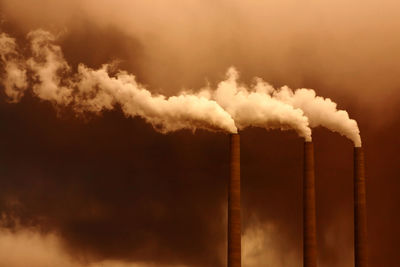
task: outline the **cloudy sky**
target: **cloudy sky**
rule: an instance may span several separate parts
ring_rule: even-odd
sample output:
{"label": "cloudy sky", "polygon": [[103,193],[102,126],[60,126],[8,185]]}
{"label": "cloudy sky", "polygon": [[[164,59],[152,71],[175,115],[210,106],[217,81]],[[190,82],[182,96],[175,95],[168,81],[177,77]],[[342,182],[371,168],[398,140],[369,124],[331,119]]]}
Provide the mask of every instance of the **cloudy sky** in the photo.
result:
{"label": "cloudy sky", "polygon": [[[400,261],[398,253],[400,217],[396,211],[400,198],[400,170],[398,166],[400,94],[400,35],[399,2],[392,0],[337,1],[295,0],[173,0],[169,1],[109,0],[0,0],[0,31],[16,39],[20,53],[29,57],[29,33],[39,29],[51,32],[65,59],[74,71],[81,62],[94,70],[110,62],[131,74],[151,92],[170,96],[185,90],[195,90],[222,80],[229,66],[235,66],[244,82],[251,84],[253,77],[260,77],[277,87],[287,85],[293,88],[313,88],[318,94],[332,99],[358,121],[366,157],[369,252],[371,267],[394,266]],[[127,118],[121,107],[103,112],[99,115],[77,116],[71,109],[60,110],[50,102],[37,99],[30,87],[18,103],[11,103],[1,85],[0,97],[0,265],[14,267],[30,266],[107,267],[170,267],[225,266],[226,250],[226,211],[228,167],[228,135],[221,132],[183,130],[167,134],[159,133],[141,118]],[[302,139],[293,131],[266,131],[257,127],[242,131],[242,218],[243,266],[297,266],[301,263],[302,245]],[[353,267],[352,141],[321,128],[313,130],[316,160],[318,252],[320,267]],[[0,66],[1,74],[4,78],[4,66]]]}

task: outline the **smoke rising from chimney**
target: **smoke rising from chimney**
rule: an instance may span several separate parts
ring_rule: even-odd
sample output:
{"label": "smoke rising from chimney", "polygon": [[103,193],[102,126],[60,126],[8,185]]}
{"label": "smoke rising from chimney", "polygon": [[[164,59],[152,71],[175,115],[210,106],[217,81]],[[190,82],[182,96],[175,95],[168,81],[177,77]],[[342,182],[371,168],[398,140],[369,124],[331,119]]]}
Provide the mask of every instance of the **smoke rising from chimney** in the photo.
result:
{"label": "smoke rising from chimney", "polygon": [[204,88],[198,93],[182,92],[176,96],[154,95],[136,80],[135,76],[125,71],[117,70],[113,64],[104,64],[100,69],[92,69],[80,63],[75,73],[65,59],[60,46],[54,44],[56,37],[49,32],[39,29],[29,33],[31,57],[25,61],[17,48],[16,41],[4,33],[0,35],[0,56],[5,72],[2,81],[5,91],[11,102],[18,102],[28,87],[28,74],[30,75],[33,93],[41,99],[52,102],[56,106],[72,107],[78,113],[92,112],[99,113],[104,110],[110,110],[119,104],[126,116],[134,117],[138,116],[144,119],[160,132],[165,133],[183,129],[195,130],[200,129],[233,133],[250,126],[268,129],[294,130],[307,141],[311,141],[311,127],[323,126],[352,140],[357,148],[361,143],[357,121],[350,119],[347,111],[337,110],[337,105],[332,100],[317,96],[312,89],[299,89],[293,92],[289,87],[283,87],[277,90],[260,78],[255,79],[255,83],[249,86],[239,83],[239,73],[233,66],[227,71],[226,79],[220,82],[214,90],[209,87]]}
{"label": "smoke rising from chimney", "polygon": [[[71,106],[78,112],[97,112],[113,109],[116,104],[120,105],[126,116],[140,116],[153,126],[157,130],[163,133],[184,129],[194,130],[201,129],[237,133],[236,125],[230,115],[214,101],[198,95],[188,94],[184,92],[177,96],[167,97],[160,95],[154,95],[143,86],[136,81],[135,76],[119,70],[114,76],[110,75],[111,65],[103,65],[101,69],[94,70],[82,64],[79,65],[77,73],[73,73],[71,68],[65,60],[60,47],[53,43],[56,38],[49,32],[42,30],[37,30],[27,34],[31,44],[32,57],[26,61],[26,65],[33,74],[33,93],[41,99],[49,101],[56,105]],[[20,68],[12,59],[8,59],[8,54],[15,54],[15,40],[3,34],[1,38],[1,52],[3,64],[8,68],[3,83],[8,90],[9,94],[16,102],[23,94],[23,90],[16,91],[16,88],[26,89],[26,84],[20,81],[25,75],[26,71]],[[11,81],[13,86],[7,86]]]}
{"label": "smoke rising from chimney", "polygon": [[322,126],[334,132],[337,132],[342,135],[353,141],[355,147],[361,147],[361,141],[360,132],[356,121],[350,118],[346,111],[337,109],[337,104],[330,99],[317,96],[314,90],[310,89],[305,89],[303,88],[292,91],[289,87],[286,86],[274,91],[273,95],[278,99],[293,106],[295,108],[300,108],[308,118],[311,127],[315,127]]}
{"label": "smoke rising from chimney", "polygon": [[260,79],[256,79],[256,83],[249,87],[238,82],[239,74],[235,68],[231,67],[227,72],[226,79],[218,84],[216,90],[209,89],[202,92],[218,102],[233,118],[238,128],[243,129],[250,126],[268,129],[272,129],[289,130],[293,129],[302,137],[307,141],[311,141],[311,130],[308,126],[308,119],[304,115],[302,110],[285,103],[274,98],[270,94],[270,86]]}

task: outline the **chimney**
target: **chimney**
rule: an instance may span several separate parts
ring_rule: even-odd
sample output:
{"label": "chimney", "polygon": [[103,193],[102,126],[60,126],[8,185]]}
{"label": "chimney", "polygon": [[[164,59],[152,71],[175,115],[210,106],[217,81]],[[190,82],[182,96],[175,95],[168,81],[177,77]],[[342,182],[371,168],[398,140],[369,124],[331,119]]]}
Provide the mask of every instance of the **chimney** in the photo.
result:
{"label": "chimney", "polygon": [[228,189],[228,267],[241,267],[241,227],[240,204],[240,138],[240,134],[230,134],[230,173]]}
{"label": "chimney", "polygon": [[362,147],[355,147],[354,150],[354,232],[354,239],[355,267],[368,267],[367,260],[367,238],[366,197],[365,171],[364,166],[364,155]]}
{"label": "chimney", "polygon": [[317,253],[316,230],[316,215],[315,192],[315,185],[314,162],[314,148],[312,142],[304,142],[304,161],[303,194],[303,267],[317,267]]}

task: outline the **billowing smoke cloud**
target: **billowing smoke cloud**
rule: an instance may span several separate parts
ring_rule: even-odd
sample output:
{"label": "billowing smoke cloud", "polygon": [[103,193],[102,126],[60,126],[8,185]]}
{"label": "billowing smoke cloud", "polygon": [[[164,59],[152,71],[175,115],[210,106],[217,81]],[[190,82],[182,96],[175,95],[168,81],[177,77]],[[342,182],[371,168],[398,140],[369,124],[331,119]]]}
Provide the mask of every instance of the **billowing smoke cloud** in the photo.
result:
{"label": "billowing smoke cloud", "polygon": [[356,147],[361,147],[361,141],[360,132],[356,121],[350,118],[346,111],[337,109],[337,104],[330,99],[317,96],[315,91],[311,89],[298,89],[293,91],[287,86],[277,89],[264,81],[260,78],[255,79],[255,83],[249,89],[246,85],[238,83],[239,75],[236,69],[232,67],[227,71],[227,79],[219,83],[216,90],[206,89],[201,93],[207,97],[214,99],[233,117],[238,128],[243,129],[250,126],[266,128],[267,129],[296,130],[298,134],[306,140],[311,142],[311,131],[309,126],[313,128],[321,126],[338,133],[348,138],[353,141]]}
{"label": "billowing smoke cloud", "polygon": [[260,79],[257,79],[255,84],[249,88],[238,82],[239,74],[234,68],[230,68],[227,73],[227,79],[219,83],[216,90],[202,91],[214,99],[233,117],[238,128],[243,129],[250,126],[259,127],[269,129],[275,129],[288,130],[292,129],[296,130],[299,135],[309,141],[311,141],[311,131],[308,125],[308,120],[300,109],[294,108],[290,105],[273,98],[270,94],[269,85],[264,82]]}
{"label": "billowing smoke cloud", "polygon": [[[64,58],[61,48],[54,44],[55,36],[45,30],[36,30],[28,34],[28,38],[31,42],[31,49],[33,56],[27,60],[26,64],[33,73],[33,92],[41,99],[50,101],[58,105],[68,106],[72,105],[75,110],[81,112],[99,112],[113,109],[116,104],[120,105],[127,116],[140,116],[150,123],[158,130],[164,133],[181,129],[192,129],[223,130],[229,132],[237,132],[236,126],[241,130],[250,126],[285,130],[294,129],[307,141],[311,141],[311,131],[308,124],[312,127],[322,126],[339,133],[352,140],[356,146],[361,146],[361,140],[356,120],[350,119],[347,111],[337,110],[337,105],[332,100],[317,96],[314,90],[306,89],[299,89],[294,92],[287,86],[275,90],[261,79],[257,79],[255,84],[248,88],[238,82],[239,74],[234,68],[230,68],[227,73],[227,79],[219,83],[216,90],[205,89],[199,94],[182,93],[177,96],[167,97],[160,95],[154,95],[138,82],[134,76],[124,71],[118,71],[112,76],[113,66],[109,64],[95,70],[80,63],[76,74],[72,72],[71,68]],[[3,33],[0,37],[0,55],[5,71],[3,82],[7,96],[14,102],[20,99],[27,87],[27,70],[23,67],[25,63],[18,52],[15,40]]]}
{"label": "billowing smoke cloud", "polygon": [[[239,74],[234,68],[230,68],[227,73],[227,79],[219,83],[216,90],[204,90],[198,94],[183,92],[177,96],[167,97],[160,95],[154,95],[136,80],[135,76],[123,71],[116,70],[112,64],[106,64],[96,70],[79,63],[76,74],[65,60],[60,46],[54,44],[56,37],[47,31],[37,30],[28,34],[32,56],[25,62],[33,77],[33,93],[41,99],[49,101],[58,106],[72,106],[75,111],[83,113],[88,112],[99,113],[104,110],[111,110],[118,104],[127,116],[140,116],[155,127],[159,131],[164,133],[184,129],[192,129],[222,130],[233,133],[237,132],[235,124],[241,129],[251,126],[269,129],[296,130],[299,135],[309,141],[311,140],[311,131],[308,125],[308,120],[300,109],[296,109],[288,104],[273,98],[270,94],[269,85],[259,79],[249,88],[238,83]],[[13,66],[21,78],[11,86],[7,84],[15,80],[13,72],[6,71],[4,82],[8,92],[13,92],[13,100],[17,101],[22,96],[27,85],[26,80],[26,70],[22,69],[23,63],[17,64],[4,58],[5,66]],[[16,51],[15,40],[3,34],[4,54],[13,54],[17,57],[21,57]]]}
{"label": "billowing smoke cloud", "polygon": [[276,90],[261,79],[257,79],[251,87],[238,83],[239,74],[233,67],[228,70],[226,80],[220,82],[215,91],[208,88],[197,94],[182,92],[178,96],[166,97],[162,95],[154,95],[142,85],[136,81],[136,77],[125,71],[116,70],[112,64],[106,64],[98,69],[92,69],[80,63],[75,74],[64,57],[60,46],[54,44],[56,37],[43,29],[28,33],[32,55],[25,63],[17,50],[16,41],[2,33],[0,40],[1,50],[0,54],[5,70],[3,81],[6,93],[12,101],[19,101],[27,87],[27,72],[24,65],[33,73],[33,92],[41,99],[49,101],[58,106],[71,106],[78,112],[91,112],[98,113],[104,110],[111,110],[118,104],[127,116],[140,116],[155,127],[159,131],[164,133],[184,129],[222,130],[233,133],[237,132],[236,125],[240,130],[250,126],[269,129],[294,130],[307,141],[311,140],[311,127],[322,126],[346,136],[354,142],[355,146],[362,146],[356,121],[350,119],[347,112],[337,109],[336,104],[329,99],[317,97],[313,90],[301,89],[293,92],[287,87]]}
{"label": "billowing smoke cloud", "polygon": [[[56,105],[71,106],[76,110],[82,112],[97,112],[113,109],[116,104],[120,105],[126,116],[140,116],[150,123],[159,131],[164,133],[184,129],[196,130],[203,129],[216,131],[221,130],[233,133],[237,132],[235,124],[230,115],[214,101],[198,95],[188,94],[184,92],[177,96],[167,97],[160,95],[154,95],[138,82],[134,76],[124,71],[117,71],[115,75],[110,75],[112,65],[104,65],[101,69],[94,70],[80,63],[77,73],[73,73],[71,68],[65,60],[60,47],[54,44],[55,37],[47,31],[37,30],[27,34],[31,42],[32,57],[27,60],[27,65],[33,73],[33,92],[41,99],[50,101]],[[25,70],[18,68],[16,64],[7,60],[6,55],[14,52],[15,40],[3,34],[1,39],[4,44],[4,60],[7,66],[13,66],[12,72],[8,71],[3,83],[7,85],[12,81],[15,86],[9,87],[8,91],[12,92],[15,100],[22,96],[23,91],[15,91],[14,87],[25,88],[26,84],[15,78],[25,77]],[[19,70],[17,75],[15,69]]]}
{"label": "billowing smoke cloud", "polygon": [[353,141],[356,147],[361,147],[361,141],[360,132],[356,121],[350,118],[348,113],[346,111],[337,109],[337,104],[330,99],[317,96],[314,90],[310,89],[298,89],[293,92],[289,87],[285,86],[277,90],[272,94],[278,99],[293,106],[293,107],[302,109],[308,118],[311,127],[316,127],[320,126],[325,127],[333,132],[337,132]]}
{"label": "billowing smoke cloud", "polygon": [[16,45],[15,40],[4,33],[0,33],[0,58],[4,73],[1,78],[2,79],[2,83],[5,89],[5,92],[11,102],[15,102],[19,100],[22,96],[24,91],[27,87],[27,80],[26,71],[23,65],[23,62],[19,56]]}

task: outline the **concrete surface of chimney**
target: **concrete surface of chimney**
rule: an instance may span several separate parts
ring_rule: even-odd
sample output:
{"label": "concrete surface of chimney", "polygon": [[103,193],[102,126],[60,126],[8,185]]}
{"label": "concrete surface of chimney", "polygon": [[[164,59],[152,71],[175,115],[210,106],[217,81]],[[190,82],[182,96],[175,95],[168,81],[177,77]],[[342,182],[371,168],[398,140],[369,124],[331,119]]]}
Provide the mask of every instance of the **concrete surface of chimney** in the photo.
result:
{"label": "concrete surface of chimney", "polygon": [[303,267],[317,267],[317,253],[316,230],[316,215],[315,192],[315,184],[314,161],[314,148],[312,142],[304,142],[304,163],[303,186]]}
{"label": "concrete surface of chimney", "polygon": [[354,232],[354,239],[355,267],[368,267],[367,250],[367,232],[366,189],[365,176],[364,155],[362,147],[355,147],[354,150]]}
{"label": "concrete surface of chimney", "polygon": [[240,204],[241,200],[240,195],[240,134],[230,134],[230,175],[228,189],[228,267],[241,267],[241,225]]}

